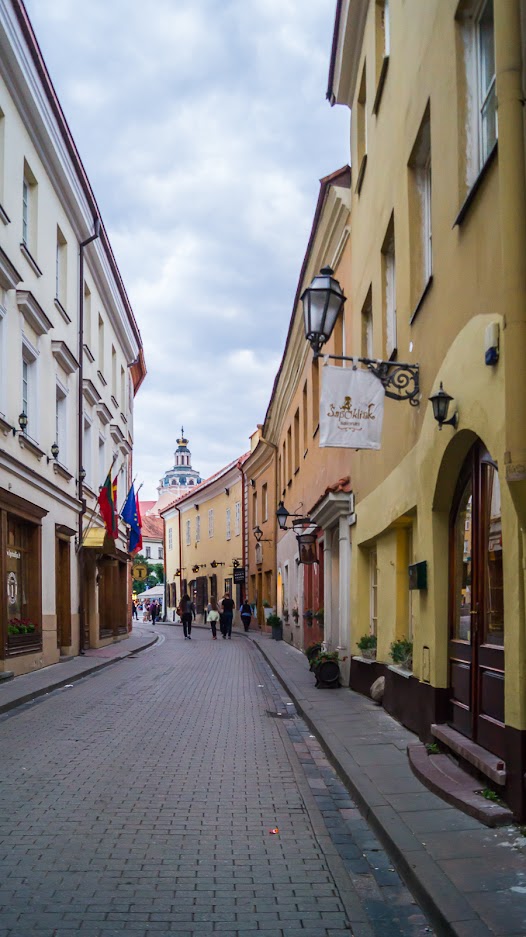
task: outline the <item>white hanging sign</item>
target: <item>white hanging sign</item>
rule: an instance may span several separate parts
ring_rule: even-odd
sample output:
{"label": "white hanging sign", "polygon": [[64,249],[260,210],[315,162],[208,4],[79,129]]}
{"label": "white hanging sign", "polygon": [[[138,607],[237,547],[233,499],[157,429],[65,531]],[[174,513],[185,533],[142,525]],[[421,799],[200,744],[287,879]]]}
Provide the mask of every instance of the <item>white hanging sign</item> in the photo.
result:
{"label": "white hanging sign", "polygon": [[325,365],[322,370],[322,389],[320,403],[320,447],[341,447],[357,449],[380,449],[385,393],[382,383],[369,371],[361,369],[347,368]]}

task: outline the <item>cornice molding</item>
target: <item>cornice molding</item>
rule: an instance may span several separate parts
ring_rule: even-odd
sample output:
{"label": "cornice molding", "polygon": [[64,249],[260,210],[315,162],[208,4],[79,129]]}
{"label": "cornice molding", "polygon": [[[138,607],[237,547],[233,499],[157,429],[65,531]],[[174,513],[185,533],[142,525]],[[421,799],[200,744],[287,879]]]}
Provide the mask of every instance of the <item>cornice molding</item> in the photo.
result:
{"label": "cornice molding", "polygon": [[112,414],[108,407],[103,401],[99,400],[97,407],[96,407],[100,422],[104,425],[108,425],[112,418]]}
{"label": "cornice molding", "polygon": [[[0,467],[8,471],[13,475],[31,486],[37,492],[52,498],[60,504],[78,514],[81,506],[80,502],[77,498],[70,495],[57,485],[29,467],[26,460],[22,462],[6,450],[0,449]],[[34,499],[39,500],[37,493]]]}
{"label": "cornice molding", "polygon": [[84,378],[82,384],[83,382],[82,392],[85,399],[90,405],[94,406],[98,404],[100,400],[100,394],[99,392],[93,383],[89,378]]}
{"label": "cornice molding", "polygon": [[49,332],[53,325],[32,293],[27,290],[16,290],[17,305],[23,317],[36,334],[40,336]]}
{"label": "cornice molding", "polygon": [[22,280],[22,276],[18,272],[3,249],[0,247],[0,286],[6,290],[15,289]]}
{"label": "cornice molding", "polygon": [[53,341],[51,343],[53,357],[54,357],[58,364],[66,374],[73,374],[79,367],[79,363],[64,341]]}

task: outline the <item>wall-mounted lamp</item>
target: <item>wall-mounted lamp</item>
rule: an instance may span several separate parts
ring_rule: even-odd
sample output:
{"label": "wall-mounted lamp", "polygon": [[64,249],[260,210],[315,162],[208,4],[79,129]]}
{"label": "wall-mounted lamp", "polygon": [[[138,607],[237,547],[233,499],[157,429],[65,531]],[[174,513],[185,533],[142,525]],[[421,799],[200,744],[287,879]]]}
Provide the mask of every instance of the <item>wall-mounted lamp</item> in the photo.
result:
{"label": "wall-mounted lamp", "polygon": [[51,456],[52,457],[46,456],[48,465],[50,461],[57,460],[59,453],[59,447],[57,443],[58,442],[54,442],[51,447]]}
{"label": "wall-mounted lamp", "polygon": [[443,425],[450,425],[456,428],[458,421],[458,411],[456,411],[450,419],[447,419],[450,401],[451,402],[454,398],[444,391],[442,382],[441,381],[439,391],[427,398],[432,402],[433,415],[438,424],[439,431]]}
{"label": "wall-mounted lamp", "polygon": [[219,566],[222,566],[226,564],[224,562],[216,561],[215,560],[210,562],[211,567],[215,569],[216,568]]}
{"label": "wall-mounted lamp", "polygon": [[79,472],[79,479],[81,483],[84,482],[84,481],[86,477],[86,471],[82,466]]}
{"label": "wall-mounted lamp", "polygon": [[178,568],[175,572],[174,577],[179,577],[186,568],[182,567],[184,568]]}
{"label": "wall-mounted lamp", "polygon": [[253,533],[257,543],[266,542],[272,542],[269,540],[267,540],[263,538],[263,532],[259,526],[260,525],[258,525],[253,528]]}
{"label": "wall-mounted lamp", "polygon": [[[309,517],[290,513],[286,509],[283,501],[280,501],[276,513],[278,524],[281,530],[293,529],[295,533],[298,544],[300,557],[300,563],[308,565],[318,562],[316,547],[317,536],[315,526]],[[287,527],[287,522],[288,518],[293,518],[291,527]]]}
{"label": "wall-mounted lamp", "polygon": [[230,490],[230,488],[229,487],[225,487],[224,492],[225,490],[226,495],[229,496]]}
{"label": "wall-mounted lamp", "polygon": [[232,564],[233,568],[239,568],[239,567],[241,564],[241,560],[237,559],[233,559]]}
{"label": "wall-mounted lamp", "polygon": [[256,483],[254,479],[250,479],[250,485],[253,487],[255,487]]}
{"label": "wall-mounted lamp", "polygon": [[199,506],[196,502],[194,505],[194,508],[197,510],[199,510]]}
{"label": "wall-mounted lamp", "polygon": [[[310,518],[301,515],[289,513],[285,506],[283,501],[280,501],[276,513],[276,517],[278,521],[279,529],[284,530],[291,529],[297,527],[312,523],[311,522]],[[287,527],[287,520],[290,518],[296,518],[292,522],[291,527]]]}
{"label": "wall-mounted lamp", "polygon": [[201,567],[197,564],[192,567],[192,571],[193,573],[197,573]]}
{"label": "wall-mounted lamp", "polygon": [[25,433],[27,428],[28,422],[28,418],[26,413],[23,411],[19,414],[18,421],[21,433]]}

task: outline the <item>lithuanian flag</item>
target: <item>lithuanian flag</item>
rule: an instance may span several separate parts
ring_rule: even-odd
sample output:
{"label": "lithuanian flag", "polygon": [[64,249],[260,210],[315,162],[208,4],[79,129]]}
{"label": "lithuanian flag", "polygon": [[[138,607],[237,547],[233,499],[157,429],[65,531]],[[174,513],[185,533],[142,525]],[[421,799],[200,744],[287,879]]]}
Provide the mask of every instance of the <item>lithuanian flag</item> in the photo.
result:
{"label": "lithuanian flag", "polygon": [[101,513],[108,535],[115,539],[118,537],[118,517],[116,504],[117,498],[117,476],[111,482],[111,468],[99,493],[98,500]]}

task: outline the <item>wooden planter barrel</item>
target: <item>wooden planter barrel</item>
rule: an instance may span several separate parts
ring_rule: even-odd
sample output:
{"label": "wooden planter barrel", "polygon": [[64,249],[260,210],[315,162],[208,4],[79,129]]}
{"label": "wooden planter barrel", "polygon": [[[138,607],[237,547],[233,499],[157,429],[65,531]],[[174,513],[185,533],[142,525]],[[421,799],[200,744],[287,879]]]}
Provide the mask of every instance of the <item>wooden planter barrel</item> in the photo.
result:
{"label": "wooden planter barrel", "polygon": [[311,648],[307,649],[305,653],[309,662],[309,668],[311,671],[313,670],[314,662],[317,657],[320,653],[322,648],[322,643],[317,643],[319,644],[314,644]]}
{"label": "wooden planter barrel", "polygon": [[340,685],[340,674],[339,663],[334,660],[324,660],[314,666],[314,671],[316,679],[316,687],[323,688],[338,688]]}

